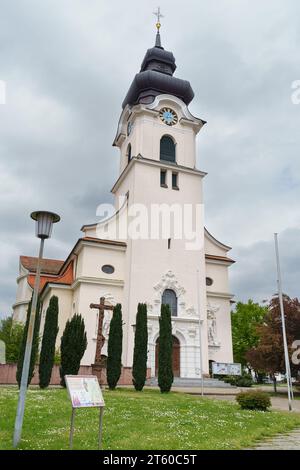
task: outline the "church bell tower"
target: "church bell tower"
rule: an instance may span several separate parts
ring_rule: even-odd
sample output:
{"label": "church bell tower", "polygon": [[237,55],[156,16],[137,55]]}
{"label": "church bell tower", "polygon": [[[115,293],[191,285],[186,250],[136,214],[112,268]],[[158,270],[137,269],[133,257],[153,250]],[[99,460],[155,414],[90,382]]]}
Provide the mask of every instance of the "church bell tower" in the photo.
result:
{"label": "church bell tower", "polygon": [[[196,169],[196,136],[206,122],[193,116],[188,107],[195,95],[189,82],[174,76],[176,65],[173,53],[165,50],[162,44],[160,33],[160,22],[158,17],[156,38],[154,47],[148,49],[142,62],[140,71],[136,74],[124,99],[116,136],[113,145],[120,149],[120,173],[112,191],[115,197],[127,195],[128,210],[136,205],[145,207],[149,213],[158,207],[169,207],[173,217],[173,208],[202,207],[202,180],[206,173]],[[127,238],[126,269],[124,295],[129,325],[134,325],[137,305],[140,301],[148,303],[149,351],[149,367],[155,371],[155,354],[158,339],[160,307],[167,295],[172,305],[172,320],[174,340],[180,342],[180,370],[177,375],[189,377],[198,377],[200,373],[199,352],[199,314],[203,324],[201,341],[203,354],[203,371],[208,372],[206,317],[205,259],[203,243],[204,226],[202,221],[198,234],[202,242],[196,249],[188,249],[185,239],[174,236],[173,232],[156,237],[150,236],[151,227],[143,228],[142,232],[148,231],[149,237]],[[128,333],[126,363],[131,363],[134,329],[128,326]]]}

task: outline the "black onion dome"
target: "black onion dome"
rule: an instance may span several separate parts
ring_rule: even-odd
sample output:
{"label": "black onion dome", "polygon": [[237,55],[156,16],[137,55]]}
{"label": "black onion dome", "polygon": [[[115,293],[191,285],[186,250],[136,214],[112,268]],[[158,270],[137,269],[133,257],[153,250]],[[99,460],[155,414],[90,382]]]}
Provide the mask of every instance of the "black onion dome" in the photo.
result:
{"label": "black onion dome", "polygon": [[189,82],[172,76],[176,69],[175,57],[172,52],[166,51],[161,45],[159,32],[157,34],[155,47],[148,49],[142,63],[140,72],[136,75],[122,104],[123,109],[127,104],[132,105],[140,103],[148,104],[154,101],[155,97],[161,94],[169,94],[178,97],[188,105],[194,97],[194,93]]}

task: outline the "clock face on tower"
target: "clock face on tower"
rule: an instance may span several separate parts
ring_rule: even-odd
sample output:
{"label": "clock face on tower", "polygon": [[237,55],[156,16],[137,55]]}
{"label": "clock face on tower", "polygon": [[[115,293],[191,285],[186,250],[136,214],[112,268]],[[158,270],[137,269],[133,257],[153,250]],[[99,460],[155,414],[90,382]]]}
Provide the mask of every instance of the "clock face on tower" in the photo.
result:
{"label": "clock face on tower", "polygon": [[178,117],[175,111],[170,108],[165,108],[162,108],[159,113],[160,119],[166,124],[170,126],[175,125],[178,121]]}

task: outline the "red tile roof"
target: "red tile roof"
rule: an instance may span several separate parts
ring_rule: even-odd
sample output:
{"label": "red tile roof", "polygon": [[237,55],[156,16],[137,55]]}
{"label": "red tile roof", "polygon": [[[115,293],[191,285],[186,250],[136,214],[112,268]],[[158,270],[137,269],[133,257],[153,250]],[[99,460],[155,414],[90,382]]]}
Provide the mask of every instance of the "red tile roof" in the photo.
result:
{"label": "red tile roof", "polygon": [[210,260],[226,262],[231,263],[235,263],[235,261],[233,259],[226,257],[214,255],[205,254],[205,259]]}
{"label": "red tile roof", "polygon": [[[59,272],[61,268],[64,263],[65,262],[61,260],[49,259],[44,259],[46,258],[42,259],[41,269],[41,273],[46,274],[57,275]],[[36,272],[37,264],[37,257],[20,256],[20,261],[23,267],[29,271],[29,272],[34,273]]]}
{"label": "red tile roof", "polygon": [[[40,280],[40,291],[44,288],[47,283],[70,285],[72,284],[74,279],[73,276],[73,261],[69,263],[69,264],[62,275],[57,276],[53,275],[48,275],[42,274]],[[34,286],[35,279],[36,275],[34,274],[29,274],[27,279],[30,286],[33,288]]]}

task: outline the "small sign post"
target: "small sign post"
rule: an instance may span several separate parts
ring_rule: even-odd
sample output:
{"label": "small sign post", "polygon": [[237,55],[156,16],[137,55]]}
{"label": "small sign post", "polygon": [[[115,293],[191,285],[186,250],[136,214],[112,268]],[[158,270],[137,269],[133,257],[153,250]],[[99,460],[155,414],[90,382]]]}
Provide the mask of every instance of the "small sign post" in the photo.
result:
{"label": "small sign post", "polygon": [[105,404],[98,380],[96,376],[66,375],[65,379],[72,406],[72,411],[70,432],[69,445],[71,450],[73,447],[73,439],[74,431],[75,413],[78,408],[92,407],[99,408],[100,412],[99,421],[99,429],[98,448],[101,449],[102,437],[103,416]]}

